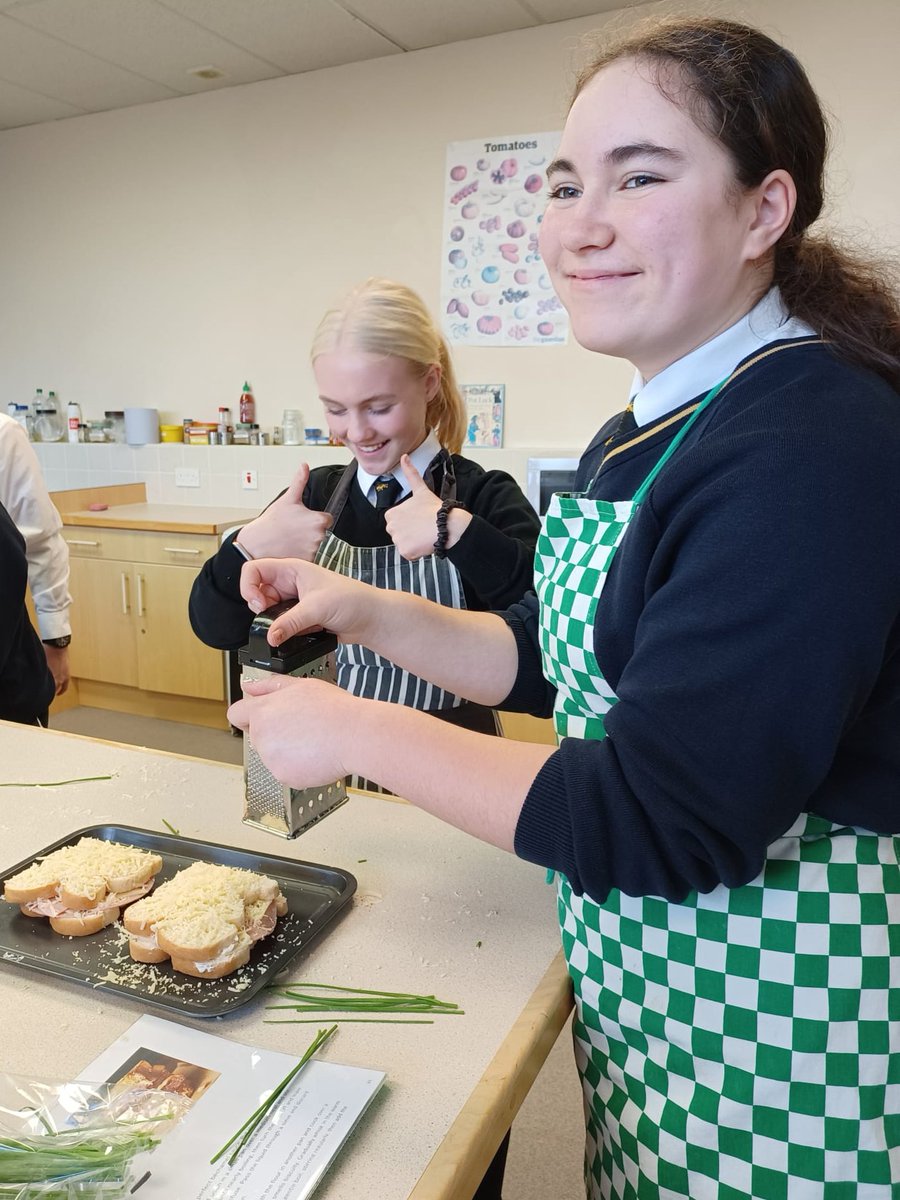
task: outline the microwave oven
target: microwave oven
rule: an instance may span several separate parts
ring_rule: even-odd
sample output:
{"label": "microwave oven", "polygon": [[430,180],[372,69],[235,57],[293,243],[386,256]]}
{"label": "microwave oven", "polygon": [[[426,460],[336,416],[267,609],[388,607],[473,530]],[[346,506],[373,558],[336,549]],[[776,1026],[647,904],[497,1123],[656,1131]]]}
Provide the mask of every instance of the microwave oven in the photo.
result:
{"label": "microwave oven", "polygon": [[531,457],[527,461],[526,496],[539,515],[543,516],[546,512],[552,495],[556,492],[573,491],[579,459],[572,457]]}

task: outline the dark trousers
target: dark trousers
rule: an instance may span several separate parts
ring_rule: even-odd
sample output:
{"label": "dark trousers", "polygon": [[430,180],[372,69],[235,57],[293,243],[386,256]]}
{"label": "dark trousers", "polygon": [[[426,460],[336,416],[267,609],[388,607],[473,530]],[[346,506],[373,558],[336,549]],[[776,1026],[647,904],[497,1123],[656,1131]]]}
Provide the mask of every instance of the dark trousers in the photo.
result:
{"label": "dark trousers", "polygon": [[510,1133],[507,1132],[496,1153],[482,1181],[474,1195],[473,1200],[502,1200],[502,1188],[509,1145]]}

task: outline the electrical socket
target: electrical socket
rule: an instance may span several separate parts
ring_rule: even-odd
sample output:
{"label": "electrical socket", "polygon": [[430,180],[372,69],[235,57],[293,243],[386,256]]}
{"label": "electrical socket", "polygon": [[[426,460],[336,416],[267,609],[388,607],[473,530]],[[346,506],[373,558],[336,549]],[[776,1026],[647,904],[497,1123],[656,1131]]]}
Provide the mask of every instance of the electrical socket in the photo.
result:
{"label": "electrical socket", "polygon": [[242,488],[246,490],[254,490],[258,489],[257,474],[256,470],[248,469],[243,471],[241,476]]}
{"label": "electrical socket", "polygon": [[175,470],[175,484],[179,487],[200,487],[200,473],[198,469],[181,468]]}

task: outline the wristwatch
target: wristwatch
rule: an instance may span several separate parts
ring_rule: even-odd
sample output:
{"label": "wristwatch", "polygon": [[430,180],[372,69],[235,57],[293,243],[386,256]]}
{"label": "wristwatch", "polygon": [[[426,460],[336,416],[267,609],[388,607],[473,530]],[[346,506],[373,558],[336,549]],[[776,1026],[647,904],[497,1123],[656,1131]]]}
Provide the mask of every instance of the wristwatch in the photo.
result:
{"label": "wristwatch", "polygon": [[56,648],[66,648],[70,645],[71,639],[71,635],[65,635],[54,638],[42,639],[44,645]]}

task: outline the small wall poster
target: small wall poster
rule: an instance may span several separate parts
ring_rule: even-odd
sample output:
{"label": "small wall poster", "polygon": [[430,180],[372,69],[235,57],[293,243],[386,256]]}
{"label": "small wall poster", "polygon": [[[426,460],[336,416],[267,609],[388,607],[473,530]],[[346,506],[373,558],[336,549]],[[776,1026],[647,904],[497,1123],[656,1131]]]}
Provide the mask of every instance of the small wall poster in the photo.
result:
{"label": "small wall poster", "polygon": [[544,208],[547,187],[545,171],[559,144],[560,133],[548,132],[448,143],[445,176],[442,282],[443,329],[450,344],[509,346],[561,344],[568,340],[568,316],[554,292],[538,251],[538,231]]}
{"label": "small wall poster", "polygon": [[505,392],[505,385],[468,384],[461,387],[466,406],[467,420],[465,443],[466,447],[498,448],[502,447],[503,415]]}

